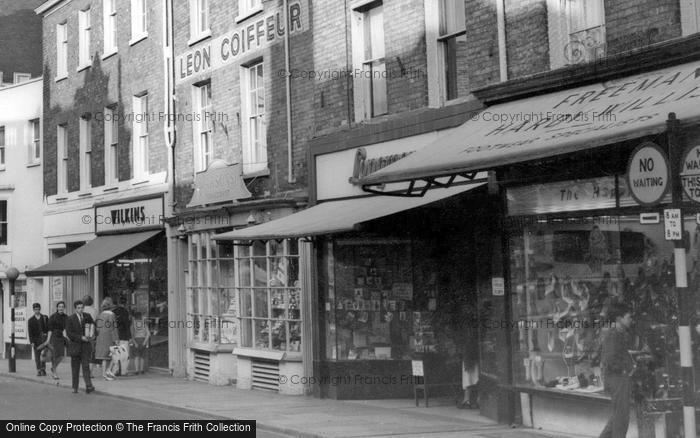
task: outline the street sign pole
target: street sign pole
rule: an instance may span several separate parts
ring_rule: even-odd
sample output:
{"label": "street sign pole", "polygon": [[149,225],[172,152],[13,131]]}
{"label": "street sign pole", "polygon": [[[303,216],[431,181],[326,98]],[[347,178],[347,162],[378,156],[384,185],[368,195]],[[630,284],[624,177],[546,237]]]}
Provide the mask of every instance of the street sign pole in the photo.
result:
{"label": "street sign pole", "polygon": [[[695,388],[691,338],[690,320],[695,308],[692,292],[688,287],[685,243],[681,240],[674,240],[674,252],[675,280],[679,311],[679,337],[681,376],[683,389],[683,415],[685,438],[696,438],[695,400]],[[681,236],[683,235],[683,215],[681,210],[683,189],[681,178],[681,167],[682,163],[681,146],[679,139],[679,123],[675,113],[669,113],[667,123],[667,136],[672,178],[672,199],[673,207],[680,210]]]}

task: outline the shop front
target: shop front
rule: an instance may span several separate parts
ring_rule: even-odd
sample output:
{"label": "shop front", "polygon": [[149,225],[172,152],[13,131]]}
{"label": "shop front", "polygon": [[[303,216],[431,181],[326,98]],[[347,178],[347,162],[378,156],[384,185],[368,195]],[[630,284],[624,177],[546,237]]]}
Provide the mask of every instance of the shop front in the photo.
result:
{"label": "shop front", "polygon": [[[687,378],[680,352],[679,326],[693,304],[678,293],[677,272],[684,272],[678,265],[684,259],[690,291],[697,291],[698,223],[696,146],[700,143],[697,103],[697,62],[593,85],[496,105],[483,111],[491,115],[473,118],[454,133],[390,166],[359,180],[367,191],[376,191],[379,184],[443,184],[450,176],[481,170],[494,170],[502,200],[502,267],[505,277],[503,324],[496,327],[510,338],[494,348],[506,361],[496,364],[487,360],[488,330],[481,320],[482,373],[506,373],[500,386],[513,396],[501,405],[507,416],[531,427],[561,432],[602,430],[610,414],[610,396],[602,390],[605,377],[601,371],[601,343],[614,323],[607,315],[612,303],[623,303],[632,309],[635,339],[630,354],[637,365],[634,381],[637,416],[633,412],[630,436],[678,436],[682,428],[683,378]],[[672,175],[681,168],[676,185]]]}
{"label": "shop front", "polygon": [[[486,192],[486,173],[462,176],[453,187],[433,190],[419,197],[366,196],[353,181],[411,154],[416,147],[437,137],[432,133],[319,155],[314,158],[316,205],[278,220],[214,236],[219,241],[234,241],[239,255],[250,256],[251,269],[239,270],[239,293],[244,294],[243,286],[253,285],[241,298],[241,321],[250,325],[241,327],[242,341],[247,330],[251,335],[249,345],[262,339],[258,347],[270,350],[268,361],[290,391],[337,399],[413,398],[415,384],[422,375],[415,373],[413,361],[425,363],[425,376],[445,385],[431,393],[461,400],[465,365],[472,374],[477,373],[472,365],[478,364],[477,327],[476,318],[479,294],[491,280],[491,240],[477,237],[492,234],[489,230],[493,223],[491,199]],[[299,247],[299,262],[286,263],[282,272],[300,272],[300,289],[283,295],[276,292],[274,275],[265,275],[264,258],[257,267],[256,255],[265,256],[271,247]],[[299,368],[275,369],[277,345],[286,345],[285,358],[293,358],[298,350],[301,363]],[[239,385],[241,381],[241,351],[249,347],[233,350],[239,354]],[[403,185],[389,186],[385,191],[403,190]],[[255,278],[244,272],[260,272],[260,282]],[[275,261],[269,261],[268,266],[280,266]]]}
{"label": "shop front", "polygon": [[[142,319],[148,326],[150,333],[150,344],[145,357],[147,367],[166,370],[170,369],[168,341],[170,326],[169,302],[167,284],[167,254],[163,223],[164,214],[163,196],[159,195],[97,204],[83,216],[82,222],[93,225],[94,238],[54,250],[54,258],[51,262],[26,272],[29,277],[49,277],[54,304],[65,300],[68,314],[72,313],[72,302],[89,295],[95,302],[94,307],[98,310],[103,299],[110,297],[115,304],[122,302],[129,313],[130,319]],[[72,288],[77,284],[82,284],[83,288]]]}

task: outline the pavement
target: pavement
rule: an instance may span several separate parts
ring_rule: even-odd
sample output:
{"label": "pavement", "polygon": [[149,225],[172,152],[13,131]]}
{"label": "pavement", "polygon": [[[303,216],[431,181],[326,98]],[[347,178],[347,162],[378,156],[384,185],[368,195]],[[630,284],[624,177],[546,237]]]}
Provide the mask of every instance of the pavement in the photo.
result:
{"label": "pavement", "polygon": [[[485,438],[559,438],[563,435],[524,428],[511,428],[479,415],[478,411],[456,409],[453,402],[445,400],[432,400],[429,408],[415,407],[413,399],[350,401],[342,401],[299,396],[290,396],[258,390],[241,390],[231,386],[216,386],[171,376],[164,373],[150,372],[144,375],[117,378],[114,382],[95,378],[96,394],[181,412],[183,417],[205,417],[215,419],[257,419],[257,429],[294,437],[315,438],[386,437],[400,435],[405,438],[441,438],[462,437]],[[7,373],[7,363],[0,365],[0,376],[45,384],[54,387],[56,391],[70,392],[70,363],[66,359],[58,368],[59,381],[46,377],[38,377],[32,360],[17,360],[17,373]],[[81,388],[79,396],[88,397]],[[572,438],[583,436],[567,435]]]}

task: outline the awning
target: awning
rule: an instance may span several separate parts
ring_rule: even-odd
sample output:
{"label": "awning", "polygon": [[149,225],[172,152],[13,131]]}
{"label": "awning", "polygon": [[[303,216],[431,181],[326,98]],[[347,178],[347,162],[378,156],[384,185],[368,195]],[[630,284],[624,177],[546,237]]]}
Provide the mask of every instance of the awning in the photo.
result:
{"label": "awning", "polygon": [[696,121],[700,116],[700,61],[643,74],[492,106],[485,109],[458,128],[399,161],[364,178],[359,182],[366,188],[373,185],[395,182],[412,181],[489,169],[505,165],[564,154],[658,133],[665,131],[669,113],[674,112],[681,121]]}
{"label": "awning", "polygon": [[144,242],[162,231],[156,230],[137,233],[99,236],[80,247],[61,257],[35,269],[29,270],[24,273],[29,277],[46,276],[54,276],[86,274],[86,270],[113,258]]}
{"label": "awning", "polygon": [[331,201],[325,202],[285,217],[255,226],[215,235],[214,240],[265,240],[323,235],[353,230],[356,225],[365,222],[383,217],[438,201],[468,191],[485,184],[481,182],[472,184],[428,191],[423,197],[404,198],[377,196]]}

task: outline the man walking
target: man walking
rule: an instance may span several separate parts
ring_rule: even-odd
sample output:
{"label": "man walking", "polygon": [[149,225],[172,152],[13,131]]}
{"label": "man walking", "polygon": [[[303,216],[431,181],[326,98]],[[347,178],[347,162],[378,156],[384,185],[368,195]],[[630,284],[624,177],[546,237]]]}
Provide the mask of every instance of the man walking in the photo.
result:
{"label": "man walking", "polygon": [[634,367],[629,351],[631,344],[632,336],[630,330],[632,323],[631,311],[622,304],[614,304],[608,313],[609,319],[615,321],[614,327],[611,327],[603,342],[602,361],[605,390],[611,395],[612,403],[611,417],[598,438],[625,438],[628,430],[630,413],[631,383],[630,375]]}
{"label": "man walking", "polygon": [[[129,312],[126,308],[127,301],[126,297],[120,297],[118,303],[117,307],[112,310],[116,318],[117,328],[119,336],[119,346],[122,347],[125,352],[120,358],[118,362],[120,371],[119,375],[126,376],[129,362],[129,344],[131,337],[131,328]],[[116,369],[116,365],[113,365],[113,369]]]}
{"label": "man walking", "polygon": [[66,330],[67,336],[70,342],[68,346],[68,352],[71,357],[71,365],[73,394],[78,392],[80,370],[82,367],[82,371],[87,393],[94,391],[89,370],[92,346],[90,332],[94,333],[94,322],[89,314],[83,312],[84,306],[83,301],[79,300],[74,302],[75,313],[68,318],[66,325]]}
{"label": "man walking", "polygon": [[33,351],[37,370],[37,376],[46,376],[46,364],[41,359],[41,350],[47,347],[48,323],[48,316],[41,314],[41,307],[39,303],[34,303],[32,307],[34,314],[28,321],[28,333],[29,339],[33,347]]}

